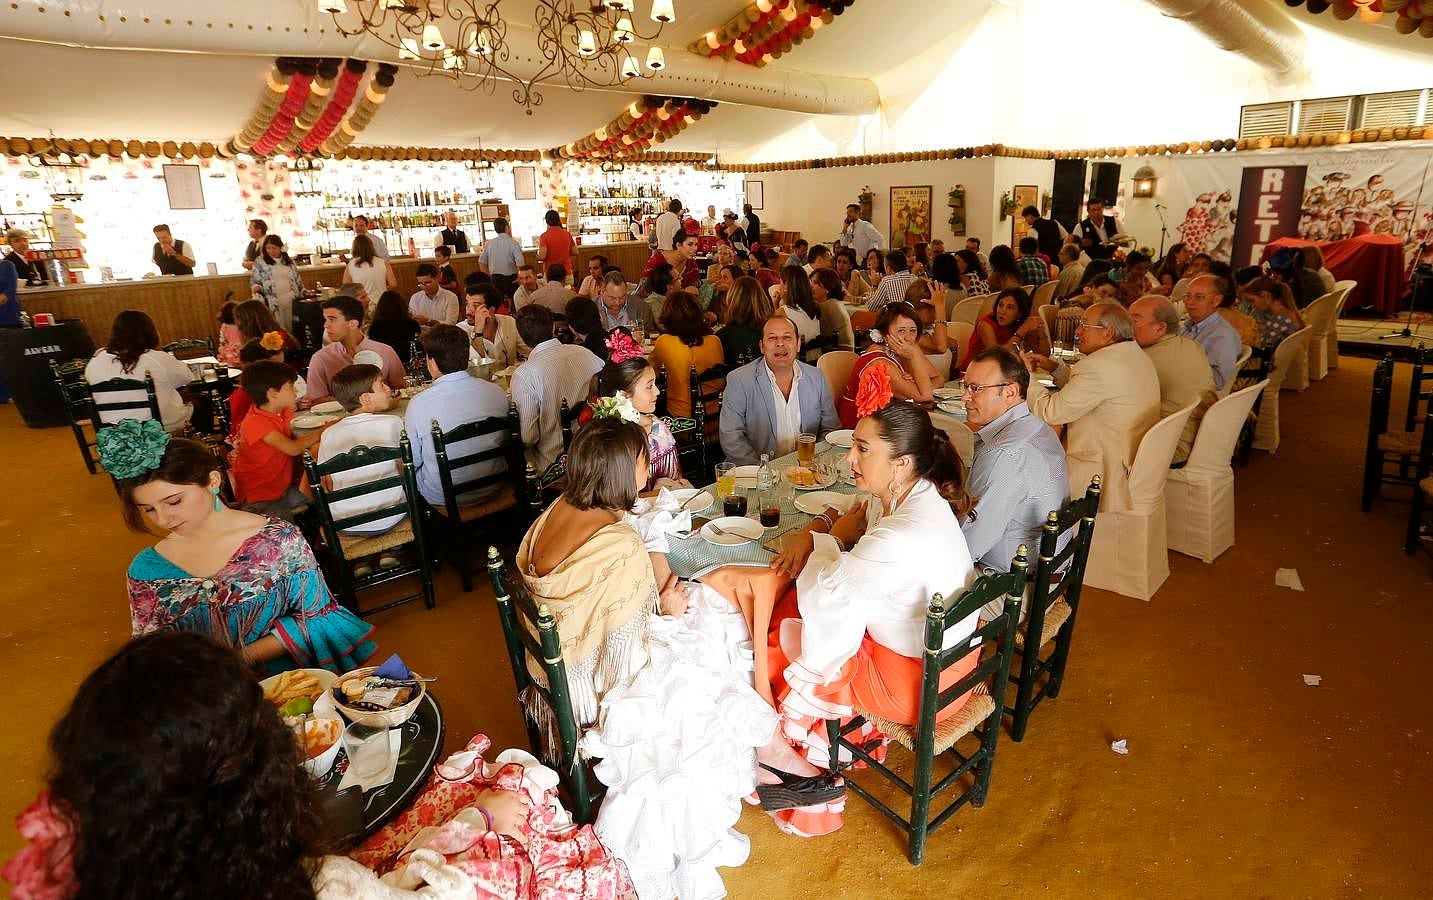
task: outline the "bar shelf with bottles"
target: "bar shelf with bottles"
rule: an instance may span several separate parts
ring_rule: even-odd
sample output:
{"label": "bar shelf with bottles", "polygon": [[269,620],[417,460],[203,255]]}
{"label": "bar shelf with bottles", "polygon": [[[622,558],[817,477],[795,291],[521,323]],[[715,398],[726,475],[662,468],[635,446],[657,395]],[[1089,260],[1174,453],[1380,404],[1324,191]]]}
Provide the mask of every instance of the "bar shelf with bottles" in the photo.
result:
{"label": "bar shelf with bottles", "polygon": [[427,237],[426,233],[444,227],[443,215],[451,211],[458,215],[459,227],[477,224],[476,201],[451,190],[431,190],[424,188],[413,190],[372,192],[355,188],[351,190],[325,190],[313,230],[323,235],[321,250],[343,249],[344,241],[334,242],[332,236],[351,233],[351,221],[354,216],[363,215],[369,217],[371,230],[378,233],[398,253],[405,242],[413,243],[415,237]]}

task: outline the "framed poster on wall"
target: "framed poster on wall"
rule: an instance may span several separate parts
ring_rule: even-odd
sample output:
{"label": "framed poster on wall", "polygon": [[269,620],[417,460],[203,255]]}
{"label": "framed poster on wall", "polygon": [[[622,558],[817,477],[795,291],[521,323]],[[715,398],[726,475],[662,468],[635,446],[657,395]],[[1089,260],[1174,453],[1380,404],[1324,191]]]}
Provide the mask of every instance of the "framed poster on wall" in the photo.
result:
{"label": "framed poster on wall", "polygon": [[186,209],[205,209],[205,204],[199,165],[163,165],[163,172],[170,208],[175,210]]}
{"label": "framed poster on wall", "polygon": [[764,182],[759,180],[745,182],[745,202],[752,206],[753,211],[764,210]]}
{"label": "framed poster on wall", "polygon": [[911,247],[918,243],[929,242],[931,233],[932,186],[894,186],[890,188],[890,248]]}
{"label": "framed poster on wall", "polygon": [[531,166],[518,166],[513,168],[514,190],[515,200],[531,200],[536,199],[536,168]]}
{"label": "framed poster on wall", "polygon": [[1015,185],[1012,190],[1012,198],[1014,202],[1015,210],[1011,217],[1011,249],[1016,248],[1019,239],[1024,236],[1027,229],[1023,218],[1019,212],[1027,206],[1034,206],[1039,209],[1039,187],[1034,185]]}

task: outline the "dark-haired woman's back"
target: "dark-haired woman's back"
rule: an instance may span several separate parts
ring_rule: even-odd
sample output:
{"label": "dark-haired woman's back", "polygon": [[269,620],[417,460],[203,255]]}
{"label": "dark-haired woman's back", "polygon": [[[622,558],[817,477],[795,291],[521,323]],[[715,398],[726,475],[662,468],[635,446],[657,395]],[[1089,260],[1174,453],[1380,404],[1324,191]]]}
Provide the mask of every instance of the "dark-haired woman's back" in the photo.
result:
{"label": "dark-haired woman's back", "polygon": [[412,341],[419,336],[421,328],[417,322],[410,318],[374,320],[367,330],[368,337],[373,340],[391,346],[405,367],[411,362]]}
{"label": "dark-haired woman's back", "polygon": [[[166,351],[158,349],[150,349],[141,353],[131,368],[127,370],[121,358],[107,348],[101,348],[85,367],[85,380],[91,385],[115,379],[127,379],[143,381],[147,373],[152,376],[162,421],[167,432],[179,431],[188,423],[193,408],[179,395],[179,390],[187,386],[194,378],[188,366]],[[149,418],[142,409],[101,412],[101,420],[108,424],[127,418]],[[144,391],[137,390],[105,395],[105,402],[144,401]]]}

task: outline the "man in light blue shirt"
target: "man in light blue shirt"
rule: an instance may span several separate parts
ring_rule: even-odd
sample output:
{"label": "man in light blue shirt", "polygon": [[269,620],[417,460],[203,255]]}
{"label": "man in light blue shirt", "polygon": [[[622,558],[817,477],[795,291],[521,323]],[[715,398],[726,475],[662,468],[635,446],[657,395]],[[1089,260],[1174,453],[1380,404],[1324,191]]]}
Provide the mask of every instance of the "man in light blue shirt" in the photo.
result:
{"label": "man in light blue shirt", "polygon": [[882,249],[883,241],[881,233],[870,222],[860,218],[860,205],[853,203],[847,205],[845,218],[840,238],[841,247],[853,249],[858,260],[864,261],[867,253],[872,249]]}
{"label": "man in light blue shirt", "polygon": [[525,264],[525,257],[521,247],[508,233],[509,225],[507,219],[499,217],[493,221],[493,227],[496,234],[484,244],[479,261],[480,267],[493,277],[493,282],[506,297],[512,297],[518,269]]}
{"label": "man in light blue shirt", "polygon": [[[440,324],[430,328],[421,339],[429,371],[434,380],[428,388],[411,399],[405,414],[405,429],[412,447],[419,491],[427,503],[443,508],[445,501],[431,433],[434,419],[445,433],[460,425],[508,415],[509,401],[506,392],[491,383],[467,374],[470,345],[466,334],[455,325]],[[508,431],[504,430],[448,446],[449,459],[501,446],[508,438]],[[456,469],[451,473],[454,485],[503,471],[506,465],[502,459],[493,459]],[[502,489],[502,483],[496,483],[459,495],[457,499],[461,505],[470,505],[489,498]]]}
{"label": "man in light blue shirt", "polygon": [[1032,563],[1038,554],[1040,531],[1049,513],[1061,509],[1070,495],[1065,453],[1053,429],[1032,413],[1025,401],[1030,376],[1022,361],[1005,347],[993,347],[976,354],[966,370],[964,399],[968,422],[979,427],[967,488],[976,503],[961,525],[972,560],[989,570],[1006,573],[1021,544],[1025,544]]}
{"label": "man in light blue shirt", "polygon": [[1235,368],[1242,349],[1241,340],[1236,330],[1218,312],[1227,286],[1221,276],[1203,275],[1192,280],[1183,299],[1190,321],[1183,335],[1202,345],[1209,360],[1216,389],[1221,390],[1237,375]]}

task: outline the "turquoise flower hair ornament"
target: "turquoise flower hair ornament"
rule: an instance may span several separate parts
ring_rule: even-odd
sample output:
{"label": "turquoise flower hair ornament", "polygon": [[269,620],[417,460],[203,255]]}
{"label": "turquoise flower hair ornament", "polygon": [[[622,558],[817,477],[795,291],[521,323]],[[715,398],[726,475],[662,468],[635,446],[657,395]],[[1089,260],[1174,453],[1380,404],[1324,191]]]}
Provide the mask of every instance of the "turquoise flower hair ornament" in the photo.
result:
{"label": "turquoise flower hair ornament", "polygon": [[127,418],[117,424],[100,430],[97,434],[98,453],[102,467],[115,479],[133,478],[158,468],[171,438],[159,421],[152,419],[143,421]]}

